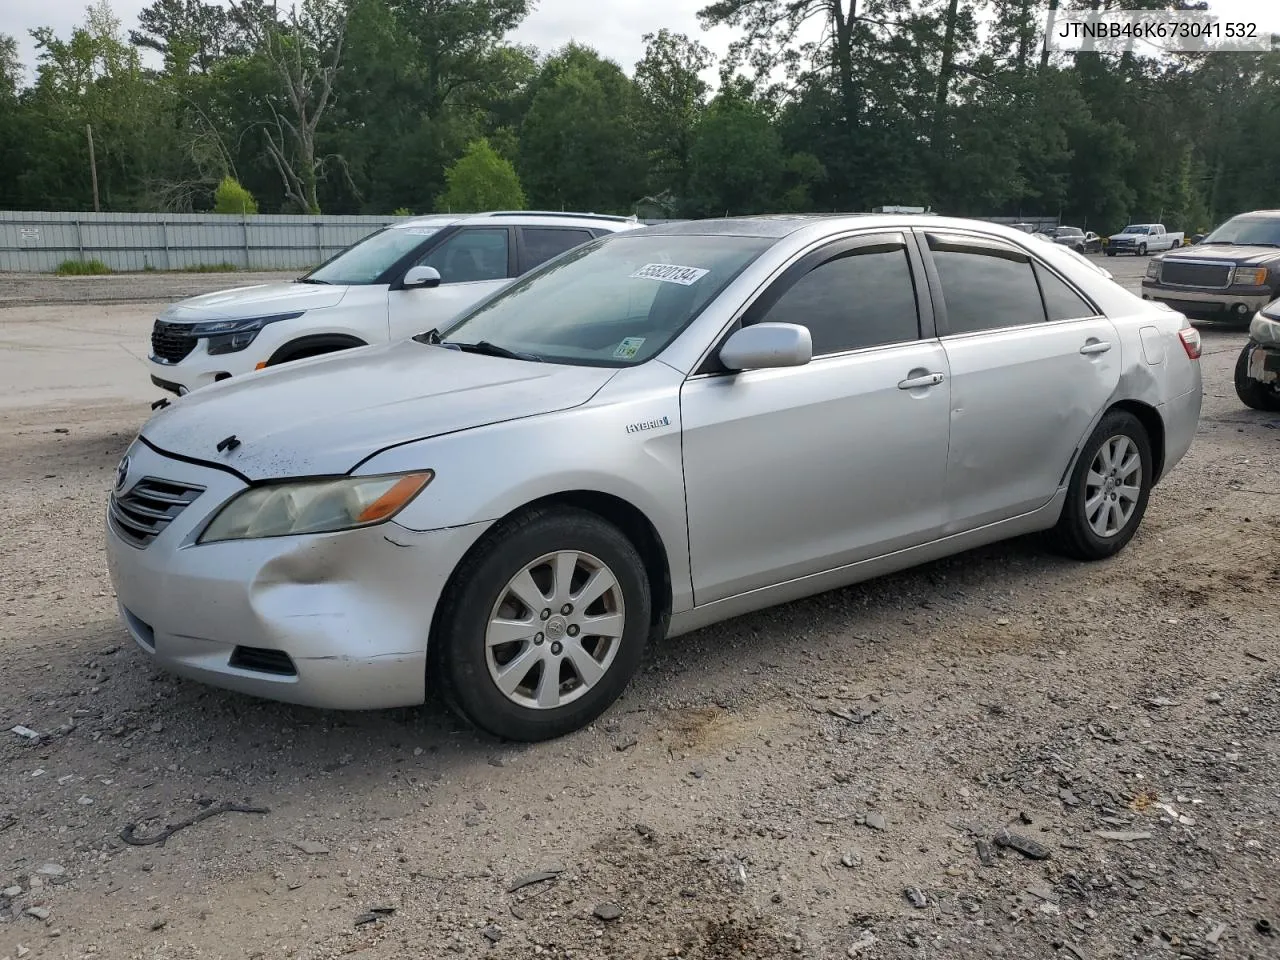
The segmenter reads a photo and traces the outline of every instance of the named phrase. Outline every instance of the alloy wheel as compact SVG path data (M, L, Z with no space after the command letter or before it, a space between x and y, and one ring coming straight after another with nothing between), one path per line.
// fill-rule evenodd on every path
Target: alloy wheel
M557 708L579 699L603 679L617 655L625 625L624 597L618 579L605 563L587 552L561 551L541 556L523 568L507 582L491 611L485 633L485 657L491 679L504 696L522 707L546 710Z
M1141 494L1142 462L1137 446L1127 435L1116 435L1108 439L1099 447L1086 477L1084 510L1087 521L1096 535L1103 538L1113 537L1123 531L1135 512Z

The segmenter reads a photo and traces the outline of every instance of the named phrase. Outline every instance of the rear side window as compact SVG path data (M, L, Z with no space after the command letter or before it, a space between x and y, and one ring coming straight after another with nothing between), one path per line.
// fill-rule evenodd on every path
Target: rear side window
M1050 321L1086 318L1096 316L1097 312L1063 281L1050 271L1037 263L1035 267L1035 272L1040 284L1048 320Z
M780 322L804 325L811 331L814 357L888 344L917 340L919 335L919 323L913 281L905 249L897 246L890 249L879 247L853 251L822 263L797 281L755 322Z
M557 228L536 228L528 227L522 229L522 236L524 256L523 270L530 270L568 250L592 239L591 233L586 230L576 230Z
M1046 316L1037 281L1030 259L1024 253L962 240L955 242L930 236L929 243L938 274L946 310L947 333L953 335L999 329L1044 321Z

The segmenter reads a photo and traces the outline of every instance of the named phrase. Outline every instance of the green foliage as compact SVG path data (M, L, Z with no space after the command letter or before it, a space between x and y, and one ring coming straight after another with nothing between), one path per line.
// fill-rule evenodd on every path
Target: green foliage
M414 215L414 211L405 207L398 207L393 212L393 216L400 217L409 217Z
M230 214L245 215L258 213L258 205L252 194L232 177L227 176L222 179L214 193L214 205L213 212L219 214Z
M447 189L436 199L436 208L441 211L470 212L498 209L524 209L525 199L514 165L496 152L486 139L481 138L469 144L464 154L445 171Z
M187 267L172 272L199 274L212 273L229 273L238 271L240 267L228 262L223 262L216 264L200 264Z
M1203 230L1242 210L1280 206L1280 59L1273 54L1164 57L1042 54L1045 0L717 0L699 12L702 24L729 32L732 44L719 64L696 38L663 29L649 34L633 77L591 49L572 44L549 55L510 41L532 0L308 0L278 5L259 0L151 0L126 31L104 0L97 0L72 31L34 30L34 74L25 70L12 37L0 36L0 209L93 209L88 136L92 130L100 204L103 210L246 211L249 203L213 199L228 178L265 210L349 213L511 206L517 187L534 207L677 216L793 210L865 210L880 204L916 204L957 215L1052 215L1104 234L1130 220L1160 219L1174 229ZM140 51L157 55L158 69L143 69ZM1173 0L1140 0L1143 7L1167 9Z
M86 261L76 260L63 260L54 271L58 275L65 276L102 275L113 273L111 269L102 261L95 259Z

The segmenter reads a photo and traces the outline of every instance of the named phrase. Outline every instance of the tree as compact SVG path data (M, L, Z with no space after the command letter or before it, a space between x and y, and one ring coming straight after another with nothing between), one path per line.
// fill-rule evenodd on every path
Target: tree
M690 197L687 202L687 211L693 216L722 216L769 212L775 208L780 180L786 160L780 136L763 106L753 98L748 84L731 84L713 100L698 125L691 153Z
M646 52L635 68L635 81L643 102L640 118L642 136L647 145L651 166L651 190L656 193L668 190L683 198L689 189L690 155L695 129L705 109L709 86L700 75L712 66L714 59L707 47L683 34L674 34L665 28L656 33L645 34Z
M292 9L286 21L277 20L273 7L268 16L262 10L231 0L236 21L254 39L256 56L263 59L274 75L278 87L264 101L271 114L271 122L264 123L265 147L281 179L285 197L303 213L320 213L317 186L326 159L342 163L341 157L318 157L316 147L317 130L334 97L334 82L341 62L347 24L347 8L338 0L304 0Z
M571 44L546 62L534 84L536 91L522 125L520 173L535 207L554 209L576 209L600 212L629 212L643 192L646 166L639 142L637 123L640 101L635 85L615 63L604 59L591 49Z
M472 212L497 209L524 209L525 201L519 178L512 163L498 154L486 139L481 138L470 143L465 153L445 171L448 188L436 201L437 209L453 212Z
M258 205L252 194L237 181L228 175L223 179L214 193L214 207L213 212L219 214L234 214L245 215L258 213Z
M218 60L231 53L243 51L231 17L223 7L197 0L156 0L138 14L139 29L129 31L130 41L136 46L159 52L164 58L166 72L175 75L181 75L193 70L206 74Z

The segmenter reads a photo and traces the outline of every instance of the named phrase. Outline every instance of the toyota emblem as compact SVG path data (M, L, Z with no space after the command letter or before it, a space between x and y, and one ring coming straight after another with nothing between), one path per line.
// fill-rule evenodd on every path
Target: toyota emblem
M122 491L127 481L130 465L130 457L126 454L118 464L115 477L115 488L117 492Z

